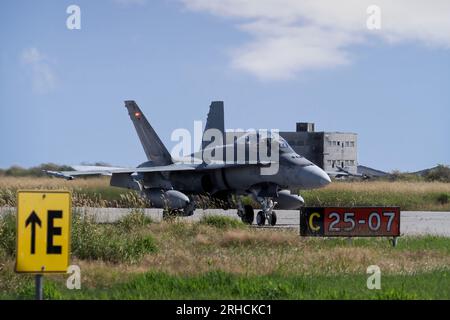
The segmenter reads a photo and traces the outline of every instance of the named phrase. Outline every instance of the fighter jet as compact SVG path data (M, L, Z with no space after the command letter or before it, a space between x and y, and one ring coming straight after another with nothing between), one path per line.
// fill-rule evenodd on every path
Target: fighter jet
M224 129L224 109L222 101L215 101L211 103L203 137L201 150L190 155L190 159L181 161L173 158L164 145L135 101L125 101L125 105L147 157L147 161L133 168L123 167L105 167L101 166L78 168L74 171L46 171L50 175L70 180L80 176L99 175L111 176L110 185L135 190L148 199L153 208L162 208L168 213L186 216L194 214L199 195L207 195L212 199L218 199L224 208L237 207L237 213L244 223L252 224L255 217L253 205L243 205L243 196L250 196L261 208L257 214L255 222L259 225L275 225L277 220L275 209L297 209L304 205L304 198L290 190L303 190L323 187L330 183L330 178L323 170L304 157L296 153L282 137L258 131L245 132L230 142L226 139L229 135ZM268 161L259 154L252 160L239 161L235 154L227 161L226 156L231 149L235 150L242 146L246 157L250 156L251 150L265 150L273 156ZM206 134L211 131L222 136L222 144L220 139L214 138L215 143L210 143L213 139Z
M371 178L371 176L366 174L352 173L342 166L337 166L339 165L336 166L337 170L335 171L326 171L327 174L332 177L337 179L344 178L344 179L349 178L360 178L363 180L367 180Z

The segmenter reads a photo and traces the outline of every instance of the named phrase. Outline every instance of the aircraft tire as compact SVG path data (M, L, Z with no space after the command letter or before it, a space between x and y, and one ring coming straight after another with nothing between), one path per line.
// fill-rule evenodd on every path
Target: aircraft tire
M272 226L275 226L277 221L277 216L275 211L272 211L272 215L271 213L269 224Z
M252 206L250 205L245 205L244 208L244 213L242 217L241 218L244 223L247 224L251 225L253 223L254 217L254 210Z
M266 223L265 222L266 219L264 214L263 211L259 211L256 218L257 225L262 226Z

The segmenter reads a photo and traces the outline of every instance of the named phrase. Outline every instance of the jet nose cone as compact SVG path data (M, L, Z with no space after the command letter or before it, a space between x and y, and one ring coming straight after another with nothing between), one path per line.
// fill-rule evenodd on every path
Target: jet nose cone
M321 172L320 171L319 177L321 186L325 186L332 182L330 178L326 172L319 168Z
M327 173L317 166L313 165L315 166L309 166L307 167L308 177L310 179L307 179L309 183L308 183L310 188L319 188L323 187L327 185L331 182L331 180Z

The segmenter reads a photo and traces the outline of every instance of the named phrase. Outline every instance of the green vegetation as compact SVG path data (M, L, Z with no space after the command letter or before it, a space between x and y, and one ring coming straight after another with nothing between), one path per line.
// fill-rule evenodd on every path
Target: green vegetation
M91 217L85 217L80 214L75 213L72 220L72 236L71 240L72 252L72 256L80 259L91 260L98 260L115 263L124 262L130 263L137 262L146 254L157 252L157 246L155 240L152 235L144 232L146 227L152 222L146 217L142 213L134 212L114 224L96 224ZM8 214L0 218L0 256L15 256L15 236L16 230L15 215Z
M446 165L440 164L436 166L436 167L413 173L406 172L402 172L398 170L394 170L389 174L385 176L376 178L372 178L372 180L383 181L389 181L418 182L443 182L450 183L450 167Z
M42 177L47 175L42 170L57 171L67 171L74 170L70 166L53 164L54 163L45 163L47 164L42 164L38 166L26 169L19 166L12 166L7 169L0 169L0 176L15 177Z
M242 228L246 225L239 220L235 219L225 216L212 215L208 215L202 217L199 223L202 224L212 226L224 230L236 228Z
M243 276L217 271L191 276L177 276L159 272L148 272L132 276L127 279L113 284L104 284L94 288L90 287L79 290L69 290L65 288L63 279L46 279L44 289L44 296L48 299L265 299L384 299L393 300L416 299L450 299L450 271L443 270L409 276L405 275L382 275L381 282L381 290L368 290L366 286L367 275L317 276L285 276L276 274L264 276ZM0 293L0 298L11 298L32 299L34 295L33 281L29 277L21 283L17 294L5 293Z
M15 256L16 244L16 222L15 215L11 214L7 214L0 218L0 262L3 253L3 255Z
M144 215L143 211L138 209L134 209L127 215L118 221L116 224L119 228L125 232L129 232L136 231L136 229L140 228L144 228L149 225L153 222L151 218Z
M309 206L370 206L374 205L391 206L400 206L403 210L450 211L450 183L436 182L417 182L399 181L395 182L383 181L376 181L350 182L336 181L324 188L312 190L300 190L301 194ZM72 181L67 181L55 178L24 178L0 177L0 206L15 206L16 198L16 190L21 189L64 189L72 191L72 202L75 207L108 207L139 208L150 207L149 203L135 192L120 188L110 187L108 178L79 179ZM217 202L207 202L202 196L201 207L217 208ZM245 198L244 203L251 203L251 199Z
M402 210L411 211L450 211L450 184L437 182L410 182L367 181L363 182L335 182L323 189L319 189L302 191L301 194L308 206L400 206Z
M209 216L196 223L175 219L168 222L152 222L137 209L118 222L111 224L97 224L78 212L73 216L72 245L72 263L80 266L82 273L82 290L72 290L65 289L66 275L46 275L45 280L45 296L51 299L207 299L305 299L450 299L450 238L429 236L425 237L401 237L397 247L393 248L387 238L358 238L349 243L346 239L300 238L297 230L252 228L222 217ZM15 230L14 215L0 216L0 298L33 298L33 276L14 274ZM367 266L377 264L382 272L381 285L383 290L370 290L366 288Z
M450 181L450 167L448 166L442 165L438 165L438 166L426 172L423 176L426 181L434 181L445 182L449 183Z
M345 299L349 298L374 299L450 299L450 238L429 236L423 237L401 237L395 249L386 238L357 238L350 243L345 239L300 238L297 230L251 228L234 219L220 216L206 216L196 223L174 218L164 222L155 222L144 215L142 209L150 205L136 193L122 189L110 187L108 178L77 179L73 181L44 177L18 177L27 174L17 169L0 171L0 206L15 206L17 189L66 189L72 191L73 205L77 207L117 207L132 208L129 215L114 224L98 224L77 209L74 213L72 224L72 263L80 266L82 271L82 291L71 291L65 288L66 275L48 275L45 280L45 296L52 299L130 298L161 299L242 298L259 299ZM433 210L450 211L450 184L447 179L448 167L439 167L424 173L422 177L400 174L388 181L335 182L323 189L300 191L309 206L332 206L374 205L399 206L404 210ZM14 273L15 247L15 214L0 215L0 298L32 298L34 290L33 277ZM366 268L374 263L382 269L382 290L368 290L365 285L367 279ZM46 165L34 169L34 175L39 176L42 169L62 170Z
M450 238L439 236L428 235L426 236L402 236L398 238L398 242L395 251L414 253L426 252L427 251L432 251L438 254L446 255L450 255ZM384 238L366 238L363 237L359 238L352 238L351 248L365 248L379 250L389 250L392 248L392 244ZM328 241L323 241L323 239L317 238L309 238L309 244L314 245L322 249L328 249L339 248L349 246L347 238L338 238L328 239Z
M449 203L450 195L450 194L446 193L442 193L437 196L437 200L440 204L445 205L448 203Z
M325 188L313 190L301 190L300 192L309 206L325 206L329 205L340 206L369 206L373 205L392 206L399 206L404 210L450 211L450 167L443 165L439 165L434 168L418 174L395 172L384 178L365 181L336 181ZM16 190L21 189L67 189L72 191L73 197L73 205L77 207L108 207L139 208L148 207L149 203L139 196L136 192L109 186L109 179L104 177L96 178L80 178L73 181L67 181L55 178L44 177L42 170L70 170L70 167L51 164L44 164L37 167L26 169L15 167L0 171L0 206L15 206L16 198ZM205 208L213 208L220 207L220 201L212 201L199 196L199 206ZM250 198L244 198L244 204L254 204ZM105 165L100 162L94 165Z
M135 262L140 260L145 254L155 252L157 249L154 238L149 234L142 234L139 229L146 225L145 220L125 217L125 219L114 225L97 224L87 217L81 217L77 215L74 217L72 225L72 254L79 259L92 260L100 260L110 262ZM137 230L131 231L133 223Z

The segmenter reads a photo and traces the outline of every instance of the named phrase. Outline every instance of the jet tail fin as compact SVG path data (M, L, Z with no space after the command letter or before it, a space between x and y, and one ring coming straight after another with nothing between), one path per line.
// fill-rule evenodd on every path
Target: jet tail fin
M154 163L154 165L163 165L172 164L173 162L170 154L144 115L134 100L129 101L125 101L125 106L133 123L137 133L145 152L148 159Z
M215 129L219 130L222 134L223 135L223 139L225 139L225 134L224 136L225 131L224 126L224 105L223 101L213 101L210 106L210 108L207 119L205 127L205 131L209 129ZM204 150L206 146L211 142L207 141L204 141L202 138L202 150Z

